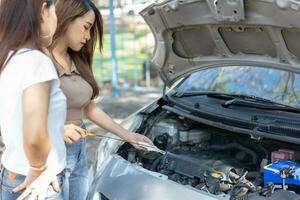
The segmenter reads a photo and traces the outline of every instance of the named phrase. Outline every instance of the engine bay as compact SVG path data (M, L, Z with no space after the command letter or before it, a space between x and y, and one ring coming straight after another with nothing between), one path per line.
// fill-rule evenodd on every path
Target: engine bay
M258 199L298 199L300 196L300 176L297 180L298 174L298 165L300 158L299 149L296 145L268 139L259 140L253 139L249 136L230 132L210 127L178 115L167 112L162 112L150 118L136 131L149 137L159 149L166 151L164 155L154 152L147 152L134 149L130 144L126 143L119 149L118 154L128 161L139 165L148 170L168 176L168 179L183 185L215 195L229 195L231 199ZM278 175L268 175L268 179L263 175L267 172L276 172L271 168L280 163L282 167L279 170Z

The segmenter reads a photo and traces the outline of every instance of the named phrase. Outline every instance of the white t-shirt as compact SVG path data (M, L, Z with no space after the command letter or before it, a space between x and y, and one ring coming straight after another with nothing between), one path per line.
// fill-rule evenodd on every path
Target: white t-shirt
M23 91L32 85L48 81L51 81L51 91L48 118L48 132L51 139L52 146L47 161L49 167L50 165L57 174L61 172L66 167L66 152L63 134L64 134L64 125L66 117L66 99L60 88L60 82L55 68L50 58L38 50L20 49L9 61L0 76L0 126L1 132L6 149L4 150L2 158L2 163L6 169L18 174L27 175L30 166L25 154L23 146L23 112L22 99Z

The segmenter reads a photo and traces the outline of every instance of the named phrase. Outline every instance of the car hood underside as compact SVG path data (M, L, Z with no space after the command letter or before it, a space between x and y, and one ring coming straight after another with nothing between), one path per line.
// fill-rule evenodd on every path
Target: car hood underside
M172 0L159 4L154 4L146 8L140 13L144 18L150 27L154 35L156 44L153 60L153 64L159 69L162 79L167 85L171 85L179 78L197 70L220 65L224 66L228 65L267 66L289 70L300 71L300 46L298 45L300 42L300 2L292 0L189 0L183 1L179 0Z

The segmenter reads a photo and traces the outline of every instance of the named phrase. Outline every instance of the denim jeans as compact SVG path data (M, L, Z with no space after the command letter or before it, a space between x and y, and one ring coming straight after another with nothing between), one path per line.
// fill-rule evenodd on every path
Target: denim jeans
M88 188L88 167L87 160L86 151L85 147L86 141L85 139L82 139L77 142L73 144L66 144L67 154L67 160L66 175L65 186L63 192L63 194L64 200L84 200L87 198ZM81 128L85 128L85 127L82 123Z
M25 180L26 176L15 174L13 176L9 176L9 171L4 168L3 168L0 174L0 199L3 200L15 200L21 195L23 191L15 193L11 191ZM57 192L53 190L52 186L49 186L46 197L46 200L63 200L62 195L61 193L57 193ZM57 177L58 183L59 181L60 189L62 190L64 183L63 185L64 179L64 172L61 172Z

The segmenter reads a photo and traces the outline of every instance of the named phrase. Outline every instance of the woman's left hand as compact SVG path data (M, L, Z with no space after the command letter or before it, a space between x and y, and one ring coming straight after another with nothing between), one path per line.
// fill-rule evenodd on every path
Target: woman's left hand
M127 141L133 145L136 149L143 150L143 149L139 144L138 146L138 142L142 142L147 143L152 145L153 144L151 140L147 137L143 135L136 133L132 133L134 134L130 134Z
M27 176L23 184L22 184L13 190L13 192L19 192L24 186L26 190L19 196L17 200L22 200L29 199L27 200L40 199L45 199L45 198L47 194L47 191L51 186L55 192L60 192L60 189L58 181L56 175L55 171L51 167L47 167L45 171L44 171L31 183L26 183L26 179L30 176L28 174ZM29 174L31 174L35 171L31 170L30 170ZM31 181L32 180L28 181L31 182ZM28 185L25 184L30 184Z

